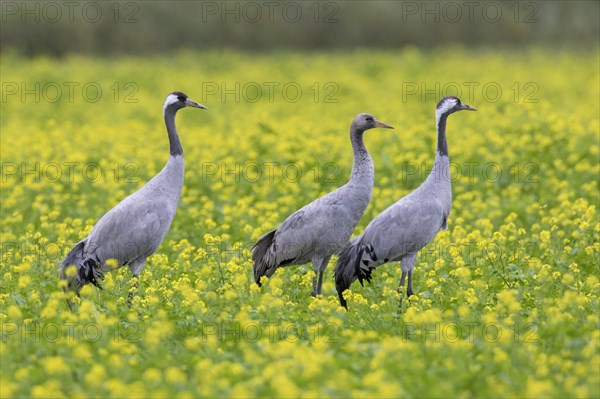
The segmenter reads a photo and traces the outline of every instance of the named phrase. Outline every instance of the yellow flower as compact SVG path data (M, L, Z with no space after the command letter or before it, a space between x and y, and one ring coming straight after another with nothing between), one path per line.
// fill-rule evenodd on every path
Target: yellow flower
M165 380L168 382L177 384L181 384L185 382L186 382L186 375L179 368L173 367L171 367L166 370L165 375Z
M103 365L97 363L92 365L88 373L85 374L84 379L87 386L92 387L96 387L101 386L104 382L106 378L106 373Z
M571 285L574 281L574 277L571 273L567 273L563 275L562 282L565 285Z
M29 285L31 282L31 277L28 275L23 275L19 277L18 283L18 287L21 289L26 289Z
M19 320L22 318L22 313L19 307L14 305L10 305L6 311L8 316L10 320L14 321Z
M69 266L65 269L65 275L68 277L72 278L76 276L77 272L77 268L73 265Z
M534 378L532 375L527 378L526 393L527 391L526 397L543 397L551 395L554 389L551 382L547 380L543 379L539 380Z
M46 373L52 375L68 373L69 371L68 367L65 361L62 357L58 356L52 356L41 359L41 363L43 366Z
M503 364L508 360L508 356L506 352L501 349L497 347L494 347L493 350L494 358L494 362L499 364Z
M479 302L479 299L476 294L474 289L472 288L468 288L465 293L465 296L466 302L470 305L474 304Z
M517 295L517 290L504 289L497 294L499 305L499 307L504 309L508 314L512 314L519 311L522 308L516 297Z
M31 394L33 398L39 398L39 399L52 397L53 398L62 398L66 397L60 388L61 385L59 381L54 379L49 379L40 385L33 386L31 390Z
M119 267L119 263L117 259L107 259L105 263L108 268L111 269L115 269Z

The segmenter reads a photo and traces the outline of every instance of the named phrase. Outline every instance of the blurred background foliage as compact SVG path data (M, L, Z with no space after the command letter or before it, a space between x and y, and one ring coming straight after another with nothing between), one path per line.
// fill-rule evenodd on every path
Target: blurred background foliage
M512 46L537 44L551 46L587 48L598 45L600 13L600 1L312 1L258 1L0 1L1 23L0 50L13 49L25 55L60 55L72 52L101 54L138 53L142 54L184 49L234 48L255 51L266 51L284 49L344 49L357 47L392 48L410 45L426 48L457 43L467 46L497 45Z

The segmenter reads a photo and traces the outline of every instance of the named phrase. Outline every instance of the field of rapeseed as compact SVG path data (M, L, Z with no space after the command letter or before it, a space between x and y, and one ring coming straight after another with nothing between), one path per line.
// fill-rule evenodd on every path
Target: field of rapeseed
M456 48L430 54L409 48L396 52L280 53L259 56L233 52L179 53L163 56L118 59L77 57L24 59L6 52L2 56L2 157L0 302L1 397L197 397L201 396L368 397L462 397L485 396L556 397L598 397L600 384L598 179L599 173L598 54L538 50L469 52ZM347 181L352 162L348 131L354 114L368 112L397 129L368 131L364 137L375 163L376 182L372 200L355 234L378 213L420 184L433 161L435 144L434 106L443 95L457 95L480 112L451 115L447 126L454 199L448 227L421 254L415 269L414 292L403 313L396 314L399 267L392 263L375 270L373 285L352 285L348 312L339 306L333 280L333 259L327 271L321 298L310 297L313 272L309 266L282 269L260 289L252 281L249 249L260 235L278 225L289 213ZM147 262L131 309L126 304L131 278L126 268L107 274L101 291L88 285L74 311L68 311L58 278L59 261L106 211L162 169L169 152L161 109L166 94L179 89L208 107L209 111L183 110L176 117L186 159L185 183L178 212L166 240Z

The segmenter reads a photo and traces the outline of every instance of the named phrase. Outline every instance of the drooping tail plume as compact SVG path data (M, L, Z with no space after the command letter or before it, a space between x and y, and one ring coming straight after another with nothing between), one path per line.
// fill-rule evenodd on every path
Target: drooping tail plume
M252 259L254 263L253 268L254 279L257 285L261 287L260 278L266 274L268 269L277 266L271 264L268 252L274 240L276 230L274 230L262 236L252 248Z
M335 271L335 276L336 288L340 302L340 305L347 309L347 302L343 297L343 292L350 287L353 282L358 278L357 269L360 269L360 262L364 249L358 242L358 238L355 238L348 243L340 252Z
M75 290L77 294L82 287L87 284L90 283L99 288L102 289L99 282L103 277L104 275L101 268L101 264L96 260L91 258L87 258L84 253L84 248L86 243L85 239L75 245L62 261L60 268L60 278L68 281L69 288ZM73 276L67 276L67 269L71 266L75 266L76 270L76 274Z
M356 237L348 243L340 253L336 267L335 273L336 287L341 306L347 308L347 302L343 297L343 292L350 287L357 278L362 286L364 280L370 283L372 278L372 270L383 262L379 262L371 245L366 246L360 242L360 237Z

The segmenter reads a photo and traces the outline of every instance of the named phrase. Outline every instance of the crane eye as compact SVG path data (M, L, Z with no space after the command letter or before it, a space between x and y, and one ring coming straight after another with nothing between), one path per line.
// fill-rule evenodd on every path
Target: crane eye
M181 96L179 96L177 97L179 101L184 102L186 101L185 97Z
M366 120L369 121L373 121L373 118L371 117L367 117Z

